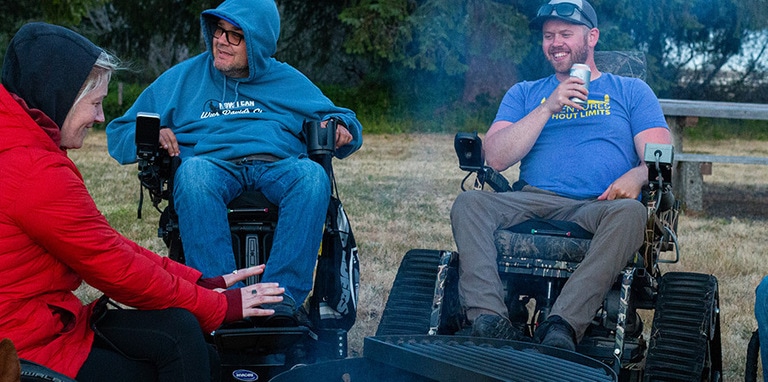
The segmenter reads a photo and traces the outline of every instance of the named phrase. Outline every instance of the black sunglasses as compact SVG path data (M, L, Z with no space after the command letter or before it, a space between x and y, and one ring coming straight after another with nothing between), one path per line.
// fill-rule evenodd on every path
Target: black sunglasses
M588 23L590 28L594 28L595 23L590 18L581 8L574 4L570 3L559 3L555 4L546 4L540 7L538 11L537 16L549 16L554 10L558 16L569 17L573 15L575 11L578 11Z
M213 37L217 39L223 34L225 34L227 42L234 46L238 46L244 38L244 35L233 31L229 31L224 29L220 26L217 25L215 30L213 32Z

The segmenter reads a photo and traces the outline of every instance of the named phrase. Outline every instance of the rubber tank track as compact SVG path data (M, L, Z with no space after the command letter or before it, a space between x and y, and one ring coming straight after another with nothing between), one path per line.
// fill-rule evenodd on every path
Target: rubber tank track
M376 336L415 334L428 334L436 281L441 252L437 250L413 249L406 253L399 267L377 330Z
M655 310L644 376L644 381L711 381L707 375L714 374L718 375L721 371L721 364L718 301L718 280L712 275L693 273L675 272L665 274L662 278ZM717 373L712 373L713 368Z

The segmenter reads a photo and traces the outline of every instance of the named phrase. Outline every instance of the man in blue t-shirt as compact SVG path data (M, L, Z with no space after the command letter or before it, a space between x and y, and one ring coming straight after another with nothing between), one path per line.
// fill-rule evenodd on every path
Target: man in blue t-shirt
M214 9L202 11L201 26L207 50L169 69L145 89L125 115L113 121L106 127L109 153L122 164L136 162L135 129L137 112L159 113L161 124L159 143L171 155L180 157L182 162L175 176L173 197L187 264L200 270L206 278L234 271L235 266L226 205L245 191L257 190L278 207L278 220L267 266L261 280L279 283L285 290L283 303L275 307L275 317L290 319L307 297L312 287L315 266L330 198L331 185L324 169L308 157L306 144L302 140L303 121L337 121L335 157L344 158L359 149L362 143L362 127L353 111L335 105L312 82L296 69L274 58L280 29L279 12L274 0L227 0Z
M517 83L504 96L495 119L485 137L483 148L488 165L501 172L520 161L520 179L528 184L519 191L502 193L471 191L460 194L453 205L451 216L454 238L461 257L459 290L468 318L472 323L472 335L519 340L522 334L511 324L497 265L493 233L496 229L509 227L534 217L575 222L594 235L585 259L568 280L547 318L536 333L536 338L544 344L572 350L583 335L620 271L642 244L647 215L645 207L638 200L648 175L641 157L646 143L671 143L671 137L657 98L644 81L599 72L594 61L594 50L600 34L594 9L586 0L552 0L540 8L530 27L542 31L542 52L554 68L555 74L537 81ZM591 82L587 93L582 80L568 75L574 63L587 64L591 70ZM574 101L575 97L587 103L582 107Z

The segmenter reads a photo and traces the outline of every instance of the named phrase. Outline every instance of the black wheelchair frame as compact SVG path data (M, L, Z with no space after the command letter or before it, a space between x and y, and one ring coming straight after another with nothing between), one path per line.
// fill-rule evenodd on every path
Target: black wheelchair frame
M297 327L260 327L258 323L248 320L222 326L209 335L208 341L216 347L222 361L222 380L257 380L268 379L299 364L309 364L321 361L347 358L347 330L321 327L318 316L308 313L305 306L301 305ZM138 176L141 186L138 214L140 219L145 189L151 202L160 215L158 234L168 248L168 257L184 264L185 258L178 223L178 218L173 205L173 182L176 170L181 164L180 157L170 157L166 151L157 147L159 122L148 125L137 123L137 142ZM278 207L267 200L261 192L249 191L239 196L227 206L234 253L237 267L242 268L267 263L278 218ZM329 192L334 193L332 162L335 149L336 120L331 118L324 128L319 121L306 121L303 126L303 133L310 158L323 166L332 183ZM258 275L245 280L247 285L259 282ZM146 128L152 129L152 133L138 132Z

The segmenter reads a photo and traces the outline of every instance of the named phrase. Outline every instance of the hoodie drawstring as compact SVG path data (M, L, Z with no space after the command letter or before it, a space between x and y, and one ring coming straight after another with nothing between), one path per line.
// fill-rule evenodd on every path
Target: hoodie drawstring
M226 99L226 94L228 83L228 78L230 77L224 76L224 83L222 95L221 100L220 102L223 103ZM234 91L235 95L234 101L237 102L239 99L239 86L240 82L239 81L235 81Z

